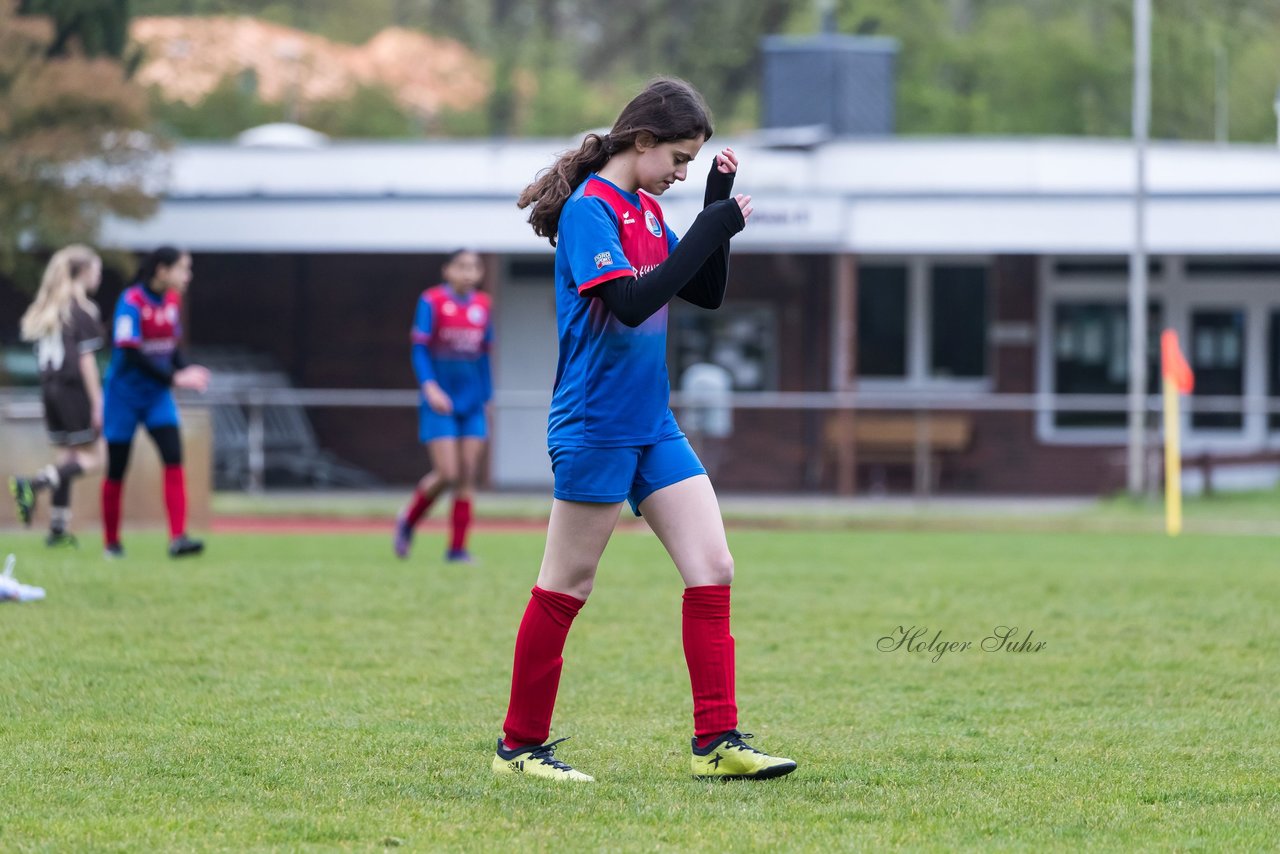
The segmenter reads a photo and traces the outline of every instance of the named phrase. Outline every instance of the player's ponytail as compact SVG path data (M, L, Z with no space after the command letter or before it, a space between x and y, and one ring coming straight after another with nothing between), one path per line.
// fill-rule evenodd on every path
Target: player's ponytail
M528 219L536 234L556 244L560 214L566 201L589 174L602 168L614 154L632 148L640 136L645 134L656 143L699 137L710 139L713 130L710 111L700 93L685 81L673 78L659 78L650 82L621 112L610 131L606 134L588 133L577 150L562 153L551 167L541 173L522 193L517 203L518 208L532 207Z
M99 309L88 297L82 278L92 265L101 263L98 255L86 245L74 244L55 252L44 271L40 287L34 300L22 317L20 323L20 334L23 341L36 341L48 335L57 333L70 318L72 303L79 303L92 317L97 318Z
M177 263L185 253L184 251L172 246L162 246L154 250L143 259L133 279L134 283L150 285L160 267L170 267Z

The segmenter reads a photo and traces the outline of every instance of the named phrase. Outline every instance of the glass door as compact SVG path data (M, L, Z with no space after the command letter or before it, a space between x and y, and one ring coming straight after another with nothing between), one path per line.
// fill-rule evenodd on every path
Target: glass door
M1244 426L1243 411L1206 411L1195 406L1195 399L1210 397L1236 397L1242 402L1245 389L1246 311L1241 307L1194 308L1190 314L1190 362L1195 375L1191 421L1192 427L1199 430L1241 431Z
M1268 395L1272 404L1280 403L1280 309L1273 309L1270 314L1269 321L1268 368ZM1269 427L1271 431L1280 431L1280 412L1272 412L1269 417Z

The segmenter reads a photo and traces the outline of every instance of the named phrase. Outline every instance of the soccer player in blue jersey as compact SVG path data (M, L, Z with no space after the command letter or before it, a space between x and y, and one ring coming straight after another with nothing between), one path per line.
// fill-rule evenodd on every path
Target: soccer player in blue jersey
M419 481L410 502L397 517L394 544L395 554L407 558L415 527L443 491L453 489L452 535L445 559L452 562L471 562L465 543L472 516L472 498L478 470L488 436L486 407L492 395L489 353L493 338L490 296L477 290L485 272L479 254L466 249L453 252L442 267L444 282L423 292L418 300L412 332L412 362L421 394L419 438L427 447L433 468Z
M719 308L726 289L730 237L742 230L752 212L750 196L730 196L739 161L729 147L716 154L707 183L703 209L680 240L665 222L656 197L687 176L689 166L713 132L709 111L699 93L683 81L659 78L626 106L607 135L588 134L578 150L565 153L524 191L518 205L532 208L529 219L536 233L555 244L556 296L560 356L549 419L548 442L554 480L554 499L540 573L517 634L508 713L491 767L498 774L521 773L559 781L593 780L554 756L555 742L547 743L568 629L590 593L601 557L625 500L654 529L684 581L682 636L693 696L694 730L691 761L694 777L764 779L790 774L797 763L752 748L738 727L733 639L730 630L730 584L735 572L715 494L704 469L670 411L666 350L667 303L677 296L703 308Z
M170 387L184 388L204 392L211 376L206 368L189 363L178 346L181 338L181 302L193 275L191 255L173 247L160 247L144 259L132 285L118 298L112 325L114 348L105 383L103 431L107 444L107 474L102 486L102 512L106 556L113 559L125 555L119 536L124 477L129 460L133 436L138 425L142 424L154 441L164 465L164 496L170 531L169 555L176 558L201 553L204 544L186 535L186 496L178 413Z

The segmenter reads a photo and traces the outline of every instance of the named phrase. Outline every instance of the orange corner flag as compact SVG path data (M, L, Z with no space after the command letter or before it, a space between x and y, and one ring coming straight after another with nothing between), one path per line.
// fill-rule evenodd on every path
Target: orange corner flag
M1194 387L1194 375L1179 346L1177 335L1173 329L1164 329L1161 338L1162 372L1163 376L1170 381L1180 394L1190 394Z

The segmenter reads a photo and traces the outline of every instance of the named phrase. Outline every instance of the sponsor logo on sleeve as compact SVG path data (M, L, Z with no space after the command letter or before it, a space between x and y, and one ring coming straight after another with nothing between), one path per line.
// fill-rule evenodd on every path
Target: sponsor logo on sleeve
M599 270L613 263L612 259L611 252L606 251L596 254L594 257L595 267Z
M127 316L121 316L116 320L115 329L115 336L116 340L129 340L135 337L131 318Z

